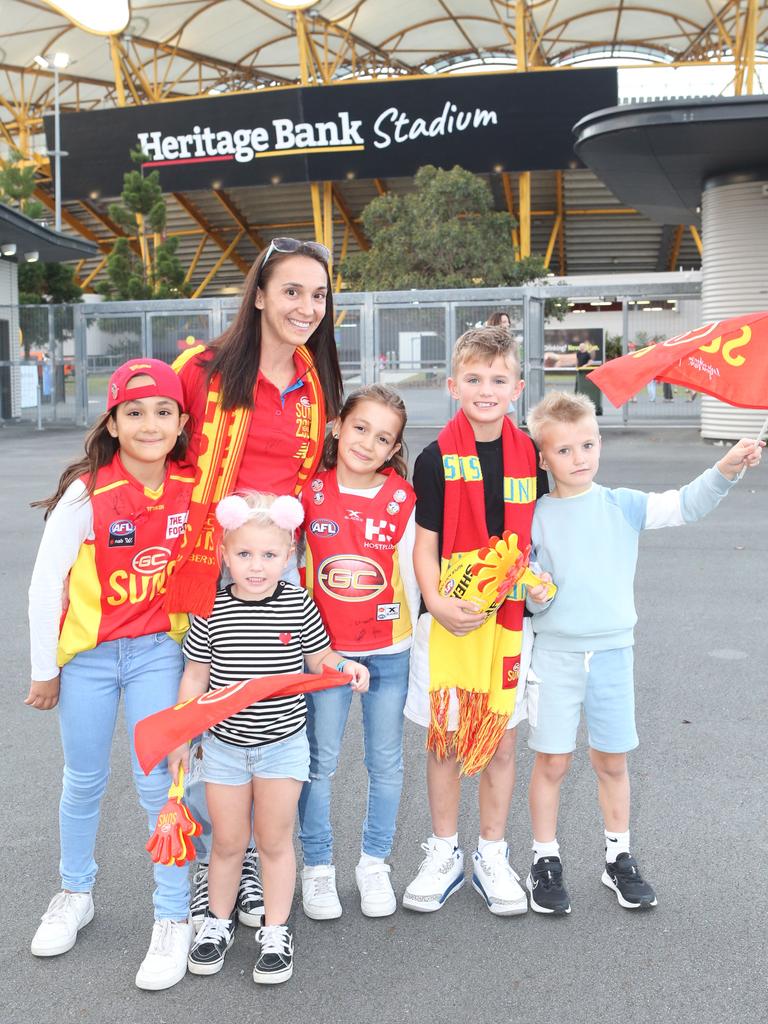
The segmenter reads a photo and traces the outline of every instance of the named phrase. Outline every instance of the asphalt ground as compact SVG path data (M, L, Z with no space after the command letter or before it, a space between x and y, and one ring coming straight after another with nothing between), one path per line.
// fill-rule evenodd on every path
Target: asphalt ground
M4 684L0 691L3 764L2 941L0 948L0 1023L168 1024L285 1021L295 1024L429 1024L451 1020L490 1024L509 1019L526 1024L592 1024L595 1020L675 1024L755 1024L766 1020L766 878L765 755L767 731L765 593L768 577L768 464L751 473L702 524L643 535L637 580L636 687L640 748L630 757L633 786L632 844L645 874L657 887L659 906L645 914L623 910L601 882L602 831L583 733L564 792L559 833L573 910L569 918L494 918L468 882L436 915L399 911L389 919L362 918L353 879L366 789L358 708L353 711L335 787L336 864L344 916L336 922L310 922L295 903L296 970L290 983L270 989L251 982L255 950L251 930L241 928L222 972L213 978L186 978L171 990L154 994L136 990L133 978L149 942L152 920L150 867L143 819L130 777L125 729L119 727L97 850L101 870L95 894L97 913L70 953L46 961L30 955L29 942L58 880L57 810L62 760L55 713L34 712L21 704L28 684L26 589L43 521L27 502L50 492L61 468L81 447L81 432L0 429L2 540L0 615L5 625ZM722 450L702 443L693 429L606 431L600 482L658 491L683 484L717 459ZM429 832L422 731L406 723L406 781L392 861L394 887L400 896L421 861L420 844ZM518 762L519 781L508 829L513 864L524 877L531 853L525 789L532 761L521 726ZM476 782L465 781L459 836L469 859L477 836ZM413 430L410 439L413 455L435 435Z

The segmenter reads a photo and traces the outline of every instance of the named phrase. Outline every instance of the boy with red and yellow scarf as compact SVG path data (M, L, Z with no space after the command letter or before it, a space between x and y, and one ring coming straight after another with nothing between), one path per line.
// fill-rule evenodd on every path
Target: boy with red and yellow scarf
M523 692L531 643L528 625L524 620L525 587L515 587L497 610L486 615L471 602L446 593L452 565L487 547L490 538L508 531L517 535L520 551L527 551L535 498L546 489L546 474L538 474L536 446L507 418L507 410L523 390L515 344L506 328L488 327L469 330L457 341L448 388L461 409L418 458L413 475L417 497L414 566L424 601L413 647L406 716L427 728L427 779L433 834L423 846L427 855L403 897L404 907L425 912L437 910L464 882L463 854L457 842L461 775L482 772L479 789L480 837L473 858L473 884L493 914L524 914L528 902L510 865L504 833L514 785L515 725L525 716Z

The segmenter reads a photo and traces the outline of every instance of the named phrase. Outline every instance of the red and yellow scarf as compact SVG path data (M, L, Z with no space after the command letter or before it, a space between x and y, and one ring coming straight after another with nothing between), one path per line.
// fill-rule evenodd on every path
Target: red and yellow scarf
M462 637L455 636L433 619L429 641L431 722L426 745L441 758L454 751L464 774L475 774L487 765L499 744L515 707L521 653L524 591L516 587L480 628ZM461 410L437 437L445 476L444 520L441 559L441 583L455 560L476 554L488 545L483 478L472 427ZM516 533L521 551L530 544L531 525L536 495L536 453L532 442L505 417L502 430L504 509L504 530ZM459 702L459 727L452 737L447 732L449 692L455 688Z
M165 607L169 612L184 611L204 617L208 616L213 606L220 569L218 553L221 529L214 514L217 502L232 491L237 480L250 425L251 410L243 408L225 410L220 406L220 377L215 374L209 383L201 432L201 439L186 531L179 550L177 565L166 592ZM308 448L299 469L294 493L298 494L315 471L320 459L326 423L324 399L319 378L313 364L311 352L303 346L295 352L295 359L304 375L311 411ZM205 350L205 346L199 346L183 353L172 365L177 374L187 362Z

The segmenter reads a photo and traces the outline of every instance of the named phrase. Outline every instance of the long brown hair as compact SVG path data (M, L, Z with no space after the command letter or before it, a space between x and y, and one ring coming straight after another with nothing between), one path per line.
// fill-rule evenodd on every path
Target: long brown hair
M85 456L69 465L61 475L55 492L47 498L31 502L31 508L45 508L44 520L48 518L63 496L68 487L81 476L86 476L86 494L83 500L92 495L95 489L97 474L100 469L110 464L119 450L119 441L109 433L108 426L109 421L114 419L114 410L102 415L89 432L85 441ZM188 441L185 430L182 430L168 458L180 462L185 459Z
M209 347L213 352L213 357L207 364L207 384L216 372L220 375L222 409L253 408L253 395L260 363L261 351L261 311L255 307L257 288L265 288L279 263L292 256L299 255L314 259L324 267L327 280L326 313L306 344L311 353L325 399L328 420L337 417L341 404L343 387L334 334L334 314L332 288L327 265L318 254L309 249L301 248L291 254L273 250L265 264L266 247L256 259L245 280L243 298L235 320Z
M364 401L373 401L385 406L395 412L401 418L401 425L395 442L402 446L387 461L387 465L392 467L396 473L407 480L408 475L407 450L403 437L407 421L407 413L405 405L399 394L390 387L378 383L359 388L349 395L339 413L338 418L341 423L351 414L357 405ZM333 468L337 465L338 453L338 440L330 431L326 436L323 449L322 464L327 469Z

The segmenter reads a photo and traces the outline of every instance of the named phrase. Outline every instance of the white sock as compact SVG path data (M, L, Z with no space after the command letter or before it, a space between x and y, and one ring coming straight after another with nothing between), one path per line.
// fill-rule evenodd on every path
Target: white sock
M504 838L497 840L486 840L479 835L477 847L478 852L482 855L491 847L501 846L506 848L506 842Z
M374 864L383 864L386 858L369 855L362 851L358 865L360 867L365 867Z
M440 837L433 833L433 838L449 844L452 851L456 850L458 847L458 831L452 835Z
M539 842L534 838L532 847L534 856L533 863L537 863L540 858L553 857L559 857L559 842L555 839L548 842Z
M629 845L630 833L628 829L626 832L613 832L606 830L604 831L606 852L606 862L611 864L615 862L619 854L624 853L629 853Z

